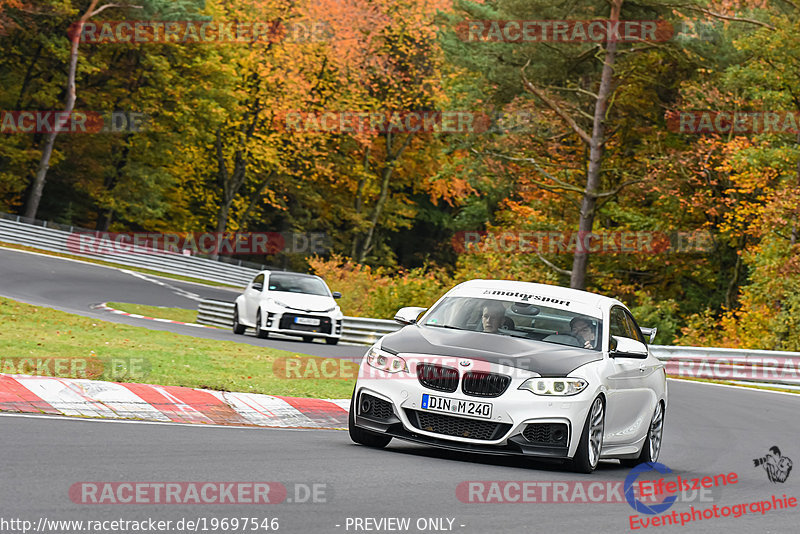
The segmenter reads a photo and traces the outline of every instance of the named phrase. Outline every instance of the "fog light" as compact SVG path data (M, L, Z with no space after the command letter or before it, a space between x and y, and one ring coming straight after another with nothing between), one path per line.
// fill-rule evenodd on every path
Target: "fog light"
M372 402L365 396L366 397L362 397L360 404L360 413L363 414L367 414L371 412L372 406Z

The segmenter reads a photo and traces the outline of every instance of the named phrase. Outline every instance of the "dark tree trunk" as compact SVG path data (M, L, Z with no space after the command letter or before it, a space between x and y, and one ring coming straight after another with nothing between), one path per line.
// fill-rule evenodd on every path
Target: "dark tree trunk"
M608 106L608 101L612 92L613 74L617 43L614 39L607 43L606 51L593 118L593 127L589 147L589 158L585 191L582 199L578 231L579 239L592 231L595 217L595 210L597 202L597 193L599 188L605 144L606 113ZM586 280L589 256L589 252L577 247L574 257L571 271L570 288L585 290ZM617 0L612 3L610 21L618 21L620 17L621 6L623 0Z
M413 134L408 134L398 148L393 151L393 135L387 132L385 135L386 149L386 155L383 168L381 172L381 187L378 199L371 215L367 233L361 246L361 250L358 259L358 263L363 263L373 247L374 235L387 200L392 176L395 166L405 150L411 142Z
M112 5L103 6L95 10L99 0L91 0L90 5L79 20L77 27L70 37L71 45L66 98L64 113L71 114L74 109L76 98L76 72L78 57L78 52L83 24L89 19ZM55 142L58 133L54 127L54 131L49 133L42 150L42 154L36 174L32 183L28 199L26 204L25 217L35 218L38 211Z

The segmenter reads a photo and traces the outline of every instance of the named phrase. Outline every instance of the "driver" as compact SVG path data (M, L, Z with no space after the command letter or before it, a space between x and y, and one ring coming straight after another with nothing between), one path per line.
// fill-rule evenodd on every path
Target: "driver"
M570 321L571 335L576 338L582 347L589 349L593 349L595 344L595 333L590 320L582 317L575 317Z
M482 309L481 324L483 332L492 333L498 333L502 321L505 315L505 307L499 302L495 301L493 302L489 302L483 305Z

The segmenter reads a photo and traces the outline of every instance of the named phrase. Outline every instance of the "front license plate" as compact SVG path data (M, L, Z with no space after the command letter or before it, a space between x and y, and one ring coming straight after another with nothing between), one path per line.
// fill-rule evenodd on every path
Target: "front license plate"
M295 317L295 323L304 325L313 326L320 326L320 320L316 318Z
M422 394L422 409L426 410L459 415L465 415L482 418L490 419L492 415L492 404L488 403L453 399L426 394Z

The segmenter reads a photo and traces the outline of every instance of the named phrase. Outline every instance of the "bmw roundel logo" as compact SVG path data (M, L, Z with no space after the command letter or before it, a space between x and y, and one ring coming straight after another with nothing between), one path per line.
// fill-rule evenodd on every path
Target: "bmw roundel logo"
M467 360L462 360L459 362L461 366L466 367L470 366L471 364L471 362Z

